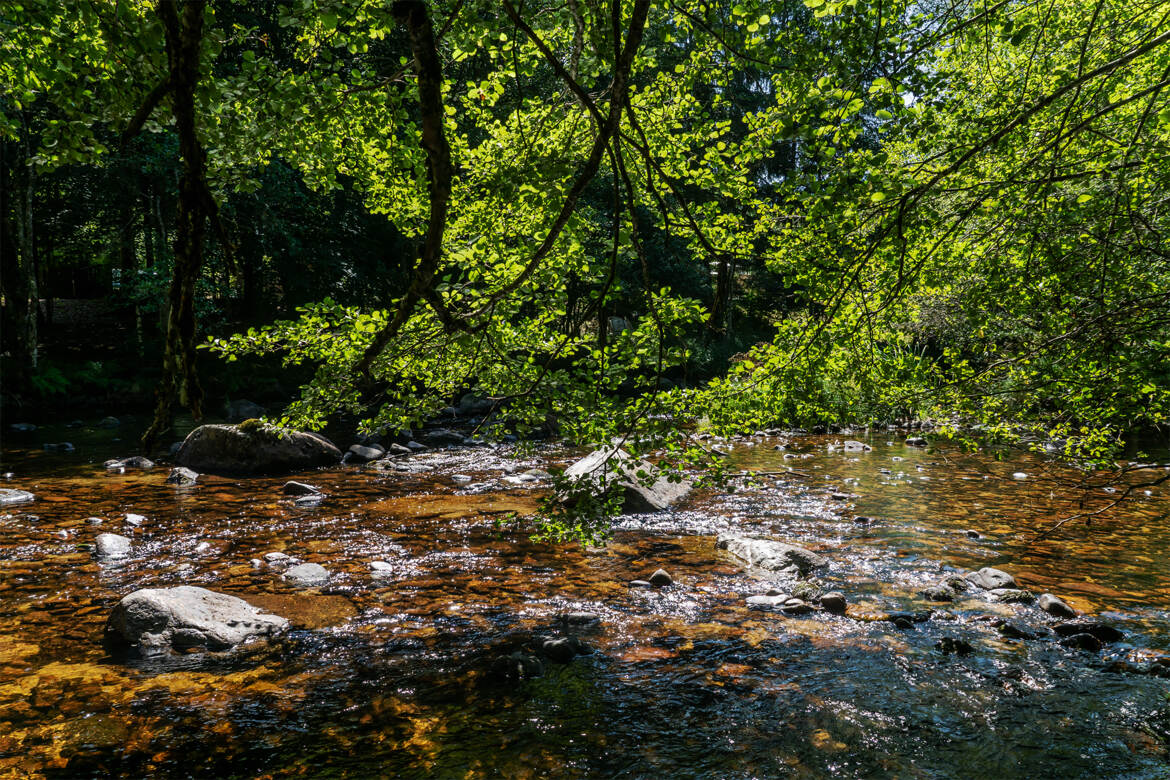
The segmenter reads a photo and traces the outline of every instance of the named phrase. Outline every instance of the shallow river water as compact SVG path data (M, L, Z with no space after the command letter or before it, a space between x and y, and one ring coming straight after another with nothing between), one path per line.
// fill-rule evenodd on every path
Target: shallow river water
M895 434L875 433L865 454L826 449L843 437L761 438L736 444L733 465L765 474L733 492L698 494L675 512L622 518L604 549L534 543L528 529L499 522L535 510L543 483L509 484L509 471L565 464L571 455L551 448L520 455L505 447L438 451L410 457L406 471L344 466L298 475L329 494L320 506L301 509L280 494L285 478L201 478L192 488L165 484L168 468L107 474L102 460L130 453L131 432L49 428L26 434L5 433L2 486L32 491L37 500L0 510L0 777L493 777L754 778L795 777L1001 778L1170 777L1170 683L1153 672L1170 649L1170 501L1156 491L1109 513L1037 540L1056 520L1112 500L1104 490L1072 490L1061 472L1025 457L1004 461L905 446ZM182 584L234 593L293 621L285 636L225 654L194 654L152 663L110 657L101 644L105 618L118 599L136 589ZM944 576L987 566L1003 568L1034 593L1048 592L1126 632L1124 640L1095 653L1064 647L1052 638L1006 639L988 617L1005 616L1040 633L1053 621L1033 606L995 604L972 592L949 604L929 604L918 593ZM817 582L847 595L848 613L793 616L749 610L745 598L768 590L771 580L715 548L715 536L727 530L762 534L817 550L832 562ZM521 678L500 674L500 660L566 631L580 636L595 652ZM272 551L326 566L334 576L323 589L294 588L261 558ZM103 531L132 537L132 556L112 564L95 561L91 542ZM892 611L931 609L935 614L905 630L884 619ZM581 610L601 616L600 626L570 629L558 617ZM660 567L674 576L669 588L630 587ZM936 646L945 637L965 639L975 652L947 655ZM77 452L46 455L41 445L69 439ZM371 578L371 561L391 563L386 577ZM452 483L457 472L474 478L469 486Z

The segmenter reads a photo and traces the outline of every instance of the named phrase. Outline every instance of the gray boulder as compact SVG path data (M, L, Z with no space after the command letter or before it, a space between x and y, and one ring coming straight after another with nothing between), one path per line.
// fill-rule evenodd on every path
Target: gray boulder
M968 573L965 577L968 581L986 590L991 590L1003 588L1017 588L1018 586L1013 576L1001 570L989 567L985 567L975 572Z
M130 554L132 546L131 540L125 536L109 533L98 534L95 540L95 549L98 557L107 559L124 557Z
M662 511L685 497L691 491L691 485L688 481L672 482L660 474L659 470L647 461L635 459L621 449L609 448L595 451L566 469L563 476L579 485L590 485L595 492L601 492L603 482L615 486L622 491L622 512L629 514ZM648 480L653 480L649 486L643 484L639 474L644 474Z
M293 471L338 463L342 454L329 440L315 433L283 430L257 423L248 423L241 425L202 425L188 435L175 458L177 464L202 472L234 474L276 473Z
M726 550L749 565L766 570L799 575L803 576L829 565L828 559L816 553L794 545L758 537L724 534L717 537L716 548Z
M318 564L312 563L304 563L292 567L286 570L283 575L284 579L297 586L310 587L324 585L328 583L330 576L329 571Z
M30 492L22 490L9 488L0 488L0 506L5 506L35 501L35 495Z
M174 651L200 647L215 651L228 650L252 638L273 635L288 628L288 621L281 617L263 612L240 598L191 586L179 586L171 588L138 590L126 596L116 605L109 618L105 629L107 642L119 649L130 649L143 656L161 655Z

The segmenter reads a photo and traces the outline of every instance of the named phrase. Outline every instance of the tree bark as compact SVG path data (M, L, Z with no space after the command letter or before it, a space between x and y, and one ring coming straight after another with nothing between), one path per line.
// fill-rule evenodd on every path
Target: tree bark
M194 289L202 263L206 222L214 207L207 190L205 152L197 136L194 95L200 77L199 68L205 0L159 0L156 10L164 26L169 72L170 95L182 160L176 232L174 242L174 265L170 289L163 376L156 393L156 405L153 422L141 439L143 448L150 452L162 433L171 427L173 403L176 393L197 419L202 418L202 392L195 368L195 334Z

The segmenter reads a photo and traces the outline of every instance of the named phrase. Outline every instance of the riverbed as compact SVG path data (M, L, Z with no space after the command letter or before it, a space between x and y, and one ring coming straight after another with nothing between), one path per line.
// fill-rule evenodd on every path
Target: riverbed
M85 424L5 434L2 487L30 491L37 499L0 511L0 773L14 777L667 777L1167 777L1170 707L1166 657L1170 647L1170 502L1156 489L1107 512L1045 534L1059 520L1109 504L1109 488L1074 486L1077 475L1029 454L999 459L940 446L907 446L904 433L877 431L840 436L759 436L728 443L732 470L762 475L735 479L727 490L699 492L674 511L622 517L605 547L537 543L523 518L535 512L548 480L507 479L530 469L556 469L580 454L552 445L437 449L398 459L393 467L341 466L293 475L327 494L316 506L299 506L280 490L289 477L231 478L202 475L192 487L165 483L170 466L107 472L105 459L132 454L133 425L107 429ZM137 589L183 584L236 594L293 622L284 636L229 651L140 662L110 655L101 643L106 617L120 598ZM815 584L846 595L848 612L794 615L751 609L746 601L776 584L714 546L724 532L757 534L799 545L830 559ZM975 588L942 605L920 595L940 578L989 566L1009 571L1024 589L1056 594L1078 611L1119 628L1125 637L1095 652L1062 645L1046 628L1056 622L1033 605L994 603ZM513 672L507 659L530 656L541 637L578 636L590 653ZM328 568L329 585L308 589L288 583L272 552ZM91 550L98 533L127 535L134 545L127 558L99 562ZM661 567L674 579L666 588L633 586ZM1003 620L1027 628L1032 640L1005 636ZM44 452L44 445L69 440L74 452ZM844 451L845 438L863 440L871 451ZM568 625L569 613L589 613L598 621ZM947 652L946 639L968 643L969 653ZM903 613L915 619L901 629L888 618Z

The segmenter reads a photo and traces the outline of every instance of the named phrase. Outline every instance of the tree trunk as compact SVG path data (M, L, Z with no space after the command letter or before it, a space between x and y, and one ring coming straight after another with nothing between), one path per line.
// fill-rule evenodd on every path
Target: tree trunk
M0 202L0 274L3 280L3 293L5 301L5 317L4 328L8 350L12 359L11 388L18 391L28 390L30 380L37 367L37 340L38 294L34 249L33 197L35 186L35 175L31 166L31 140L26 122L22 122L21 140L15 144L7 142L0 144Z
M199 79L199 60L203 29L204 0L159 0L156 10L164 26L171 89L170 93L182 160L176 232L174 242L174 264L170 290L163 374L156 396L156 405L153 422L142 438L143 448L150 452L162 433L171 427L174 398L177 392L181 403L189 407L197 420L202 416L202 392L195 369L195 335L194 288L201 268L206 221L214 207L205 181L205 153L197 137L194 95Z

